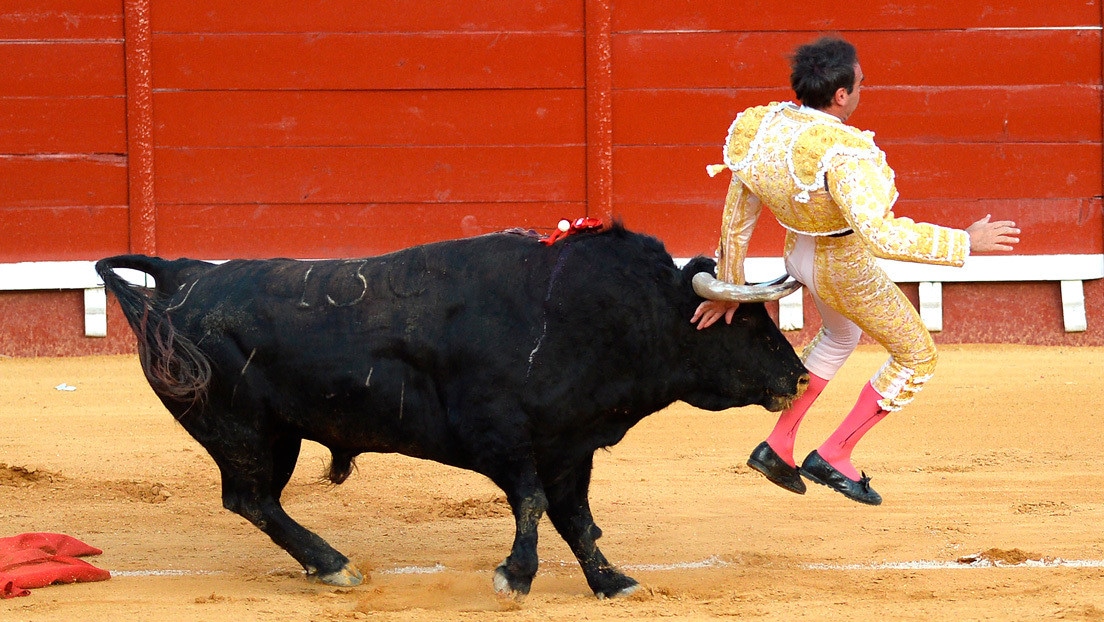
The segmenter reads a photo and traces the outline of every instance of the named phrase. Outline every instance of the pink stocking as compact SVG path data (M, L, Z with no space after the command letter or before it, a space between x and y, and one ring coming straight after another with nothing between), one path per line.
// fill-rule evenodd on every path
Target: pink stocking
M807 411L820 394L829 381L820 377L813 373L809 373L810 381L804 393L786 410L781 414L776 425L766 441L777 454L791 466L796 466L793 454L797 430Z
M861 478L860 474L851 463L851 456L853 449L865 434L889 413L877 404L881 397L868 382L864 387L854 407L837 429L817 450L821 457L848 478L857 481Z

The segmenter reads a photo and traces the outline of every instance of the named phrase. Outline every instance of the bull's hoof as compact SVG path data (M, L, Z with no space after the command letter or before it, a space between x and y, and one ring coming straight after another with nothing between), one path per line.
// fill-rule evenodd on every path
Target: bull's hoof
M496 568L493 579L494 590L499 596L512 599L518 602L523 601L531 589L531 581L512 580L509 576L505 563Z
M352 563L348 563L340 570L324 575L308 575L314 580L324 584L339 587L354 587L362 584L364 579L363 575Z
M635 580L623 574L618 573L608 577L603 581L604 585L600 588L594 589L594 593L599 600L627 597L634 593L640 588L640 584Z
M599 600L602 600L616 598L621 598L629 596L639 590L640 586L639 584L634 584L612 593L608 595L602 592L595 593Z

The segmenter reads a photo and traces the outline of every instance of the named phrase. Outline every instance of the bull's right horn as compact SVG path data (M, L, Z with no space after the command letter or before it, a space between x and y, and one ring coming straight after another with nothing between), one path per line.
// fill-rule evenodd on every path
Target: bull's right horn
M801 287L800 283L786 275L769 282L760 284L738 285L718 280L711 274L707 272L699 272L692 278L693 290L704 299L732 302L758 302L775 301L795 291Z

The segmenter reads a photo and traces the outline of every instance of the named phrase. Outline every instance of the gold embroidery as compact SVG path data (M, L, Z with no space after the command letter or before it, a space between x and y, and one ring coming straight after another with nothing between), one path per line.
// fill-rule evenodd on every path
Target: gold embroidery
M891 411L899 410L913 399L933 372L937 358L935 344L913 305L883 271L857 234L837 238L819 237L814 255L816 287L824 303L851 320L889 352L890 359L871 379L872 386L884 399L880 401L882 407Z
M876 263L875 257L946 265L961 266L970 251L967 232L897 217L890 211L898 195L885 155L874 143L873 134L849 127L829 115L787 103L774 103L743 111L731 125L724 149L724 162L734 175L726 198L718 254L718 278L735 283L744 283L743 265L752 232L764 202L788 232L784 251L788 255L794 246L794 232L818 237L815 253L817 287L825 303L851 320L888 350L891 356L870 382L884 398L880 403L886 410L898 410L913 399L931 375L937 360L935 345L914 307ZM839 237L830 235L851 230L855 234Z

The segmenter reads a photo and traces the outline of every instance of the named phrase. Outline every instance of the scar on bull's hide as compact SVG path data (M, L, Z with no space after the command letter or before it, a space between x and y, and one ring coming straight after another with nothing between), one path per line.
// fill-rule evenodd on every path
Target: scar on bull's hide
M370 387L370 382L371 376L374 370L374 367L370 368L369 373L366 379L365 383L365 387Z
M306 299L307 290L306 285L310 275L313 269L313 266L309 266L306 271L303 278L303 294L300 301L297 305L301 308L310 308L310 303Z
M246 362L240 372L240 377L244 377L246 371L251 363L252 360L256 353L256 347L251 352Z
M355 274L361 284L362 289L360 293L354 300L343 303L339 303L332 298L328 293L326 297L327 302L336 307L345 307L355 305L365 298L369 286L366 278L361 271L368 262L362 260L357 267Z
M187 300L199 279L194 280L188 287L188 289L183 298L180 302L166 308L165 311L168 312L174 311L180 308ZM183 289L184 285L182 284L178 290L178 292Z
M547 331L547 321L545 321L542 326L542 331L533 350L530 353L528 359L528 365L526 373L526 379L528 379L532 369L535 357L539 350L542 344Z
M419 295L425 292L427 287L427 281L426 276L439 270L432 268L427 258L425 247L415 247L411 253L402 261L390 261L382 263L382 269L386 275L386 282L392 293L399 298L406 298Z
M247 360L243 366L239 374L239 380L235 384L232 392L231 399L231 404L233 401L236 396L236 392L241 379L244 378L245 374L253 359L256 353L256 347L251 352Z
M360 285L360 290L354 298L346 302L339 302L329 293L324 294L326 302L334 307L346 307L354 305L362 301L368 293L369 283L362 271L368 263L366 260L349 260L342 263L342 268L350 264L358 264L354 274ZM310 308L311 304L308 300L308 286L314 265L308 267L303 277L303 293L297 306L301 308ZM333 285L333 278L328 281L319 282L323 289L328 285ZM336 276L340 278L346 275L342 272L337 272Z

